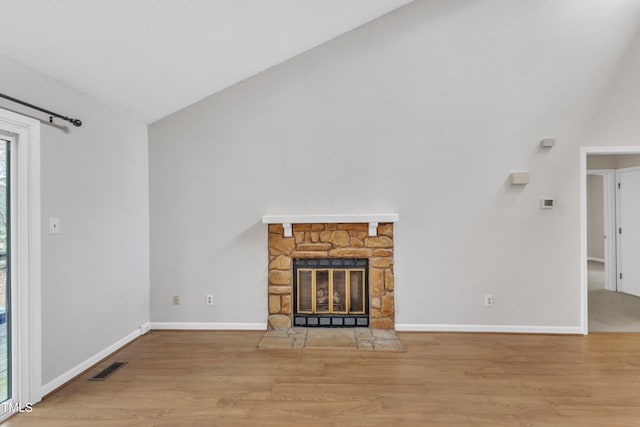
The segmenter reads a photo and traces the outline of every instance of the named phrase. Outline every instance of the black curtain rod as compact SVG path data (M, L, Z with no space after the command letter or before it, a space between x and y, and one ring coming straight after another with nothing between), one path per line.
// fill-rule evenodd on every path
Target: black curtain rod
M82 126L82 121L78 119L70 118L53 112L34 105L20 100L7 95L0 92L0 97L4 98L11 101L25 106L45 113L49 115L49 120L50 124L53 120L53 116L69 122L73 124L74 126L78 127Z

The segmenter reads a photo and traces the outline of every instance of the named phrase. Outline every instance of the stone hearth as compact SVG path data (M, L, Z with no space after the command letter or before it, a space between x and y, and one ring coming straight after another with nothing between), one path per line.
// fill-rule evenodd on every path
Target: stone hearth
M377 224L377 235L371 236L372 227L370 223L362 223L314 223L292 224L290 233L286 233L282 224L268 224L269 267L268 276L268 329L289 331L292 327L294 301L293 282L293 260L305 258L364 258L369 260L368 282L369 292L368 311L370 316L369 323L370 328L394 330L394 272L393 268L394 258L393 222Z
M260 350L288 350L292 349L321 350L348 350L371 351L405 351L394 330L363 328L293 328L288 330L270 330L266 332L256 347Z

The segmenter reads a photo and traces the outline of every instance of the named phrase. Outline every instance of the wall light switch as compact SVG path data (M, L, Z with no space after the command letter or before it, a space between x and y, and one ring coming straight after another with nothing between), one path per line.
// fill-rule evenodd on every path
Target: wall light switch
M49 234L59 234L60 232L60 220L61 219L52 217L50 218L49 219Z

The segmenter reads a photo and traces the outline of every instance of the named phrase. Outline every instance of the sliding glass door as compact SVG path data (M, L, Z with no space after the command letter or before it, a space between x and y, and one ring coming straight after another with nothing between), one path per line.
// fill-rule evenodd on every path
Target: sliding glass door
M4 402L11 398L11 343L10 312L10 262L9 258L10 238L9 214L10 186L9 154L10 142L0 139L0 403Z
M40 258L41 246L40 223L40 121L0 108L0 423L18 411L30 411L33 405L41 400L42 392L41 359Z

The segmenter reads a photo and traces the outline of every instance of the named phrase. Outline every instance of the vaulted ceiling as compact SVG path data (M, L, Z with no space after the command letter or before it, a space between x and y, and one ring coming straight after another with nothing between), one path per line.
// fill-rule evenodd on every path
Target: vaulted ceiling
M408 0L43 0L0 0L0 15L2 19L2 33L0 37L0 52L145 122L150 123L353 29L412 1Z

